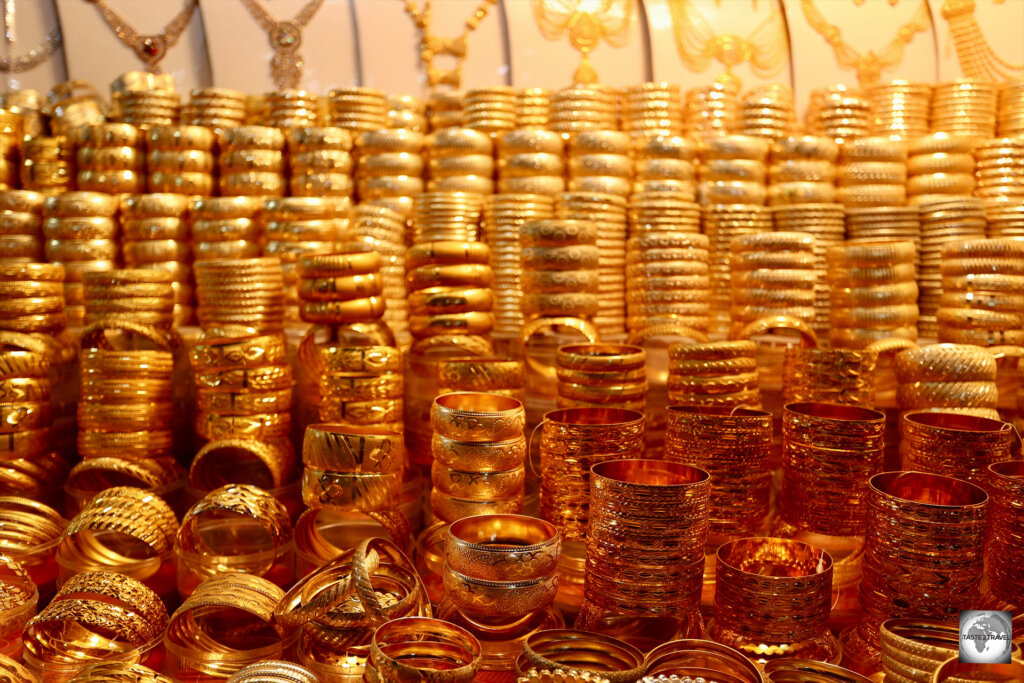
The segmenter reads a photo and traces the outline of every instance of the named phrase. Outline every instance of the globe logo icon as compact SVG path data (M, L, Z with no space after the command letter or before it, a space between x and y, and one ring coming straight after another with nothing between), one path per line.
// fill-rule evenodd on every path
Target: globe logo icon
M963 663L992 664L1010 662L1012 645L1011 612L1000 611L966 610L960 612L959 637L959 661Z

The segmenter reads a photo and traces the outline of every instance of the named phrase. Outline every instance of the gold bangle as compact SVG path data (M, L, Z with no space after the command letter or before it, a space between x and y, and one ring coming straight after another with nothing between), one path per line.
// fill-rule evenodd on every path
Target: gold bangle
M174 432L170 429L157 429L159 430L114 432L87 430L79 430L77 438L77 444L80 455L84 458L105 457L117 457L129 459L156 458L166 458L173 457Z
M525 468L521 465L508 470L485 472L455 470L435 461L432 466L431 474L433 484L441 492L463 500L488 500L494 498L502 498L522 494L525 481Z
M384 281L376 272L371 274L325 278L302 278L299 283L298 294L300 300L309 301L341 301L380 296L383 292Z
M139 561L105 546L102 541L92 536L91 532L106 530L119 531L135 538L150 549L156 559L168 557L173 550L178 523L173 511L162 499L141 489L126 487L117 487L98 493L67 526L57 549L58 562L77 564L78 568L113 566ZM98 544L102 549L99 555L89 544Z
M172 485L182 478L183 470L173 460L153 459L134 460L118 457L100 457L84 459L72 468L65 483L66 490L83 492L90 496L99 491L118 485L129 485L136 488L152 490L161 489Z
M521 388L525 380L523 361L501 357L470 357L445 358L438 361L437 370L437 380L439 389L452 389L460 391L479 391L488 392L496 390Z
M207 339L208 334L204 332L203 339L190 350L190 357L193 368L197 374L218 370L241 368L252 368L280 364L286 361L286 345L283 337L276 335L265 335L242 338L225 337L221 338Z
M51 355L42 353L17 350L4 350L0 347L0 381L16 378L48 378L51 370Z
M197 407L199 411L229 415L242 415L254 413L276 413L290 411L292 402L292 388L275 391L261 392L228 392L204 390L200 388L197 392Z
M473 312L488 312L492 309L494 300L490 288L427 287L410 293L407 298L410 311L414 314L421 315L432 315Z
M408 321L409 329L412 335L417 338L439 335L485 335L493 328L493 318L489 312L472 311L472 312L435 315L410 315Z
M402 486L401 473L387 472L336 472L305 467L302 476L302 492L304 504L312 508L322 508L326 507L367 512L388 509L400 497Z
M235 555L248 554L244 546L238 547L245 541L237 541L224 548L212 548L200 533L201 520L206 514L216 519L223 519L227 516L249 518L256 521L263 529L272 549L277 549L292 542L292 527L287 509L269 493L258 487L242 484L235 484L218 488L205 496L188 510L183 517L177 536L177 550L181 552L203 555ZM252 552L260 552L266 549L260 541L245 539L254 545Z
M459 264L455 265L427 265L409 269L406 278L407 286L410 292L430 287L448 287L483 288L491 285L493 278L493 271L489 265L479 264Z
M293 383L293 373L290 365L284 364L278 364L259 367L228 369L196 374L196 383L199 388L232 393L249 391L258 392L279 391L291 388Z
M556 351L556 365L561 368L589 372L607 372L614 373L630 371L644 368L646 363L646 351L640 347L625 345L595 344L574 344L562 346Z
M361 322L378 319L385 313L386 301L381 297L373 296L371 297L341 301L305 301L300 304L300 314L303 320L315 324L334 325Z
M404 466L404 441L401 434L381 428L348 426L335 424L314 424L307 427L303 443L302 455L303 463L308 467L339 472L400 472Z
M79 429L109 432L154 431L171 430L174 411L174 404L170 401L162 401L149 403L121 404L99 403L83 397L77 405L77 419Z
M379 253L371 252L361 253L329 254L310 255L299 259L299 273L301 278L334 278L373 274L379 271L381 262Z
M287 438L291 430L291 412L282 413L260 413L237 415L226 415L215 413L198 413L196 420L196 431L204 439L215 440L241 438L261 440Z
M567 670L572 673L595 672L612 683L628 683L639 678L644 667L644 655L633 646L609 636L572 630L549 630L537 632L526 639L522 657L532 666L541 670Z
M103 217L69 217L67 218L48 218L43 221L42 230L44 238L48 240L112 240L117 238L118 225L114 219Z
M417 617L406 617L385 623L374 634L370 648L370 663L381 680L396 683L411 683L428 679L438 679L450 683L469 683L475 676L480 667L482 650L479 641L469 632L453 624L437 619Z
M431 411L431 426L440 435L457 441L472 442L485 442L504 441L521 436L525 427L525 413L521 402L515 399L482 393L463 392L442 395L435 399Z
M279 444L243 439L224 439L209 442L202 447L194 458L189 471L189 484L198 490L209 491L232 482L231 473L245 472L247 482L268 490L279 488L288 482L294 463L294 453L283 443Z
M556 570L561 546L561 536L556 527L548 522L536 518L519 515L492 515L466 518L450 524L445 539L445 555L447 566L455 571L485 580L500 581L530 580L548 576Z
M59 195L49 197L45 200L43 214L47 217L63 217L96 216L113 217L117 210L119 202L118 197L104 193L80 191L76 192L66 192Z
M733 339L747 339L774 329L787 329L797 331L801 336L801 342L803 346L815 349L818 345L817 333L805 322L789 316L779 315L759 319L748 324L733 335Z
M542 609L551 603L557 591L558 575L556 571L542 577L512 581L490 581L467 576L446 566L441 575L446 598L456 605L461 613L471 618L488 618L499 617L515 620Z
M11 460L34 457L47 450L52 446L52 429L49 426L36 429L0 434L0 461Z
M67 683L118 683L124 681L138 681L148 683L175 683L172 679L141 664L126 662L101 662L87 666Z
M480 242L436 241L432 241L424 244L411 246L406 253L406 268L412 270L421 266L434 265L441 265L488 264L490 254L487 245Z

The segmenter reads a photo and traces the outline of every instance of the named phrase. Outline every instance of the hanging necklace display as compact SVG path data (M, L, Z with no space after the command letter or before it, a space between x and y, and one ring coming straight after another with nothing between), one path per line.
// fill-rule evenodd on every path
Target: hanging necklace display
M813 0L800 0L803 14L810 25L833 49L837 62L841 68L855 71L861 88L878 83L884 71L898 65L902 60L906 46L911 42L916 34L927 30L931 23L927 0L921 0L921 4L909 21L898 29L896 37L880 52L869 51L862 53L856 50L842 39L839 27L829 24L815 5Z
M149 35L142 35L102 0L85 0L97 7L104 20L113 31L121 42L133 50L150 73L161 73L159 64L166 55L168 50L174 46L187 26L198 4L198 0L186 0L185 6L160 33Z
M462 68L467 54L467 41L469 36L478 26L498 0L485 0L479 5L465 22L463 32L455 38L447 38L430 34L431 0L424 0L422 8L418 8L413 0L406 0L405 11L410 17L420 33L420 61L426 72L428 88L433 91L439 86L447 86L457 90L461 87ZM455 68L443 69L435 66L434 59L440 55L445 55L455 59Z
M17 39L16 32L15 0L4 0L4 35L6 54L0 60L0 73L20 73L34 68L51 56L62 43L62 36L59 24L49 31L43 41L24 54L18 57L10 57Z
M769 79L779 73L785 64L790 49L782 16L778 8L774 8L768 17L746 36L731 34L717 34L708 21L691 0L669 0L674 35L678 52L682 60L691 71L701 73L708 69L713 58L725 67L725 72L715 80L725 86L732 86L737 92L741 84L733 69L743 63L748 63L754 74L763 79Z
M598 76L588 57L602 39L614 47L624 47L628 42L628 32L636 6L636 0L601 0L597 3L590 0L532 0L535 20L542 35L547 39L553 41L561 39L563 34L567 34L570 44L581 54L581 61L574 75L574 83L578 85L598 83Z
M325 0L310 0L292 20L279 21L275 19L254 0L242 0L252 16L268 35L268 39L275 54L271 62L271 75L278 90L298 88L300 82L304 65L303 58L299 52L302 42L302 31L322 5Z
M975 15L976 0L945 0L940 13L948 21L950 34L964 77L968 79L995 82L1019 80L1024 72L1024 65L1011 64L1000 58L985 38ZM949 43L946 47L948 55Z

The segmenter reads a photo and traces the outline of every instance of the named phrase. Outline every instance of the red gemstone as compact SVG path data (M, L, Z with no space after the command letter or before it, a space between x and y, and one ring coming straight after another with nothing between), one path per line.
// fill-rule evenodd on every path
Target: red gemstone
M146 54L150 56L157 56L160 52L160 46L158 41L151 39L146 39L143 44L143 49Z

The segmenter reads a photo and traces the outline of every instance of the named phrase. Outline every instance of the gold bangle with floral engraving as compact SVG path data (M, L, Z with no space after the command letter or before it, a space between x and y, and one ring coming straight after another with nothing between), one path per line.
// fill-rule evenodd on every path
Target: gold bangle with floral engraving
M391 429L402 427L404 404L403 399L381 399L365 401L348 401L334 397L322 397L319 409L319 418L326 422L338 422L350 425L372 426Z
M402 370L402 357L399 349L391 346L368 346L364 347L328 345L315 346L316 362L310 364L309 369L316 372L325 371L341 373L368 374L378 374L386 372L397 372ZM307 336L300 347L300 357L304 362L309 360L307 347L313 345L312 336Z
M218 488L205 496L185 513L177 536L177 547L180 551L201 555L230 555L245 554L244 550L237 547L211 547L200 531L204 518L215 519L237 516L254 519L265 533L265 539L245 539L259 549L266 548L260 541L267 540L271 548L276 549L291 542L293 533L287 509L269 493L258 487L242 484L233 484Z
M201 411L226 415L242 415L254 413L276 413L290 411L292 402L292 389L288 388L276 391L258 392L249 391L245 392L230 392L205 390L199 387L197 394L197 408Z
M257 367L219 370L210 372L196 373L196 383L199 388L213 390L221 392L268 391L278 391L290 388L293 383L293 375L291 367L285 364Z
M286 345L283 337L276 335L264 335L235 340L227 339L216 339L216 343L210 343L204 339L191 348L190 355L193 368L197 374L215 370L234 368L252 368L283 363L286 359Z
M400 373L387 373L379 375L355 376L345 373L323 373L319 380L319 387L321 395L334 397L344 401L361 401L385 399L398 399L403 397L404 385L404 375Z
M314 424L307 427L303 444L303 463L309 467L337 472L400 472L404 465L404 440L400 433L384 429L333 424Z
M432 464L431 475L433 485L441 492L463 500L480 500L484 501L516 495L521 493L525 484L525 467L521 466L508 470L482 473L478 472L454 470L436 461Z
M263 413L239 415L227 415L215 413L200 413L196 419L196 432L203 438L213 440L237 438L247 438L264 440L269 439L286 438L291 430L291 413Z
M351 510L370 511L381 510L393 506L400 496L402 487L401 474L392 472L337 472L305 467L302 476L302 491L304 504L312 508L332 507Z
M434 315L413 315L408 318L409 329L413 336L419 338L437 335L485 335L493 328L493 319L490 313L477 311L470 312Z
M476 392L461 392L442 395L435 399L431 411L431 424L436 433L444 437L459 441L479 442L505 441L522 435L525 427L525 413L521 402L515 399Z

